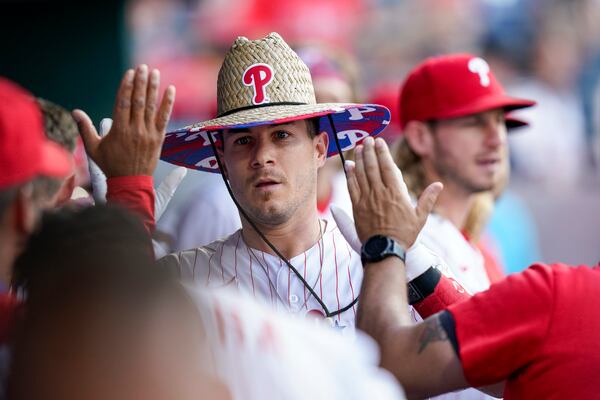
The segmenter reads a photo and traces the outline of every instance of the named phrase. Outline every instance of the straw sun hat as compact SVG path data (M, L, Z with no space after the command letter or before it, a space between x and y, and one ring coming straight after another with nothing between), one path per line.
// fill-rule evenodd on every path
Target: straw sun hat
M204 171L218 173L219 169L208 135L217 143L221 140L221 134L224 129L243 128L268 124L277 124L320 116L319 124L320 131L326 131L329 136L328 156L338 154L338 149L345 151L354 147L369 135L378 135L390 122L390 112L386 107L372 104L360 104L316 103L311 77L308 67L277 33L272 33L262 39L251 41L244 37L238 37L226 55L218 76L217 88L218 118L197 123L167 134L162 150L161 159L170 163Z

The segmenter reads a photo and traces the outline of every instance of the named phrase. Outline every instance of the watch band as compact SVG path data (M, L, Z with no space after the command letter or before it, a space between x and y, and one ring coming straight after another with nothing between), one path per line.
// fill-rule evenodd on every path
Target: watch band
M361 261L363 266L368 263L380 261L390 256L395 256L399 258L404 262L406 257L406 252L404 248L393 239L391 237L380 235L374 235L366 241L361 250ZM375 240L385 240L387 243L386 247L379 252L372 255L368 250L369 244Z
M408 301L409 305L413 305L421 301L433 293L441 278L442 274L436 267L429 267L425 272L414 279L407 284L408 288Z

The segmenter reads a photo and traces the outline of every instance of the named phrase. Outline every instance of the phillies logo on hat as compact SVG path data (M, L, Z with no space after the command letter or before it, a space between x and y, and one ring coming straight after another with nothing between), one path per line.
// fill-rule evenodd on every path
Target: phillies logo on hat
M246 86L252 86L254 91L253 97L252 101L254 105L258 105L271 102L266 92L266 88L272 81L274 73L272 68L270 65L262 63L258 63L250 66L244 71L242 78L243 84Z
M468 63L468 67L469 71L479 75L480 83L482 86L486 87L490 85L490 69L489 65L486 61L479 57L471 58Z

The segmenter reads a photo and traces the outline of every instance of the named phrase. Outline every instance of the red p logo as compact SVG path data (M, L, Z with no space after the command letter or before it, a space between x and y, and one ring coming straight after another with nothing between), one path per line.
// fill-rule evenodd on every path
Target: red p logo
M270 100L266 93L266 86L271 83L274 73L272 67L266 64L258 63L250 66L244 71L242 79L245 86L253 86L254 93L252 101L256 105L265 103L269 103Z

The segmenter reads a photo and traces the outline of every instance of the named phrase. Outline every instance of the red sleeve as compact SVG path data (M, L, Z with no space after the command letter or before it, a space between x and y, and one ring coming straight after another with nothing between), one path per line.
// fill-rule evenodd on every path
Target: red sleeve
M522 273L512 275L500 282L491 286L489 290L475 295L469 300L453 305L448 308L455 320L456 335L463 369L468 382L476 387L494 383L504 380L535 357L540 350L549 326L553 305L554 276L551 267L543 265L534 265Z
M155 195L153 185L153 180L152 176L123 176L119 177L107 178L107 202L117 204L131 210L139 215L148 231L152 233L155 229L154 208Z
M442 275L433 292L421 301L413 305L416 311L417 311L423 320L430 316L447 308L453 304L469 299L472 296L455 280Z

